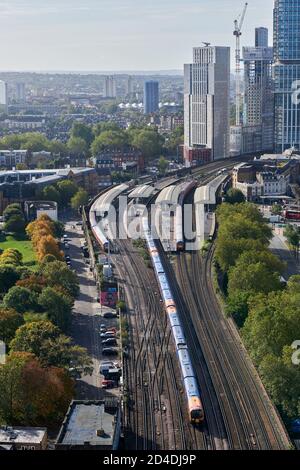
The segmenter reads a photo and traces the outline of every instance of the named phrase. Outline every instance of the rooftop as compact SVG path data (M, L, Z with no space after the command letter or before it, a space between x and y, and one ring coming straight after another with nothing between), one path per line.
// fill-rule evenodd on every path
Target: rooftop
M0 441L2 444L23 443L40 443L43 439L47 432L46 428L22 427L11 427L5 426L0 428Z
M97 446L113 446L116 423L117 407L115 412L107 412L104 401L84 402L78 402L74 401L72 403L64 423L57 440L57 444L69 446L80 446L84 445Z

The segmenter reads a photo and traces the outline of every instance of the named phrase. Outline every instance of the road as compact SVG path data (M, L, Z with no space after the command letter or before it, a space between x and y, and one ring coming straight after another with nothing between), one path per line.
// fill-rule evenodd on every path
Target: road
M285 239L282 233L283 229L274 229L273 232L274 236L271 242L270 247L271 251L287 264L287 268L283 276L287 279L292 276L300 274L300 266L299 264L289 249L285 241Z
M70 249L65 253L69 255L72 261L72 267L76 272L78 276L80 285L80 294L74 305L71 335L76 343L81 346L86 348L93 361L94 370L92 376L85 376L77 381L77 399L101 399L108 394L107 390L101 389L102 377L99 373L100 363L102 359L101 350L101 344L99 331L101 324L107 324L109 321L109 326L116 326L116 320L104 320L100 314L112 310L105 307L101 308L100 304L97 301L97 287L93 275L90 271L89 266L85 264L84 258L81 252L80 241L84 236L81 227L76 226L76 221L69 221L66 225L66 234L68 234ZM114 389L109 391L109 394L118 394L118 389Z

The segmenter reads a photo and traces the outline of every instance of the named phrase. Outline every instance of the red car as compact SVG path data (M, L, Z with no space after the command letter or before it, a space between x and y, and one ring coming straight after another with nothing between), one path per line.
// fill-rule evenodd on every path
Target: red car
M116 383L112 380L103 380L102 383L102 388L106 389L113 388L114 388L115 384Z

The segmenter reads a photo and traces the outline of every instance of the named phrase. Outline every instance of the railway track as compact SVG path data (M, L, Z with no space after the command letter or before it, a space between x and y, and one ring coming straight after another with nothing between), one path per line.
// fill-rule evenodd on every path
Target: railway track
M130 352L132 360L126 362L127 376L130 376L128 385L131 390L130 403L135 403L134 410L129 411L131 416L127 421L135 429L135 449L180 449L193 448L193 444L188 441L189 432L186 428L185 418L182 414L182 405L175 372L170 352L170 333L164 312L162 311L156 285L151 290L151 281L143 260L129 241L123 241L118 243L124 271L126 272L127 283L130 291L129 295L136 299L134 313L131 317L133 335L132 342L135 346ZM167 423L165 410L167 408ZM142 304L147 308L141 309Z

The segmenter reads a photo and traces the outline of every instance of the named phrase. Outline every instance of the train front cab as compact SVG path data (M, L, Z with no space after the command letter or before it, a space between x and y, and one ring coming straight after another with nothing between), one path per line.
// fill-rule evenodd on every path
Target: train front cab
M196 397L191 397L189 400L189 405L190 421L192 425L199 426L204 422L204 413L203 409L202 404L199 398L199 397L194 396Z

